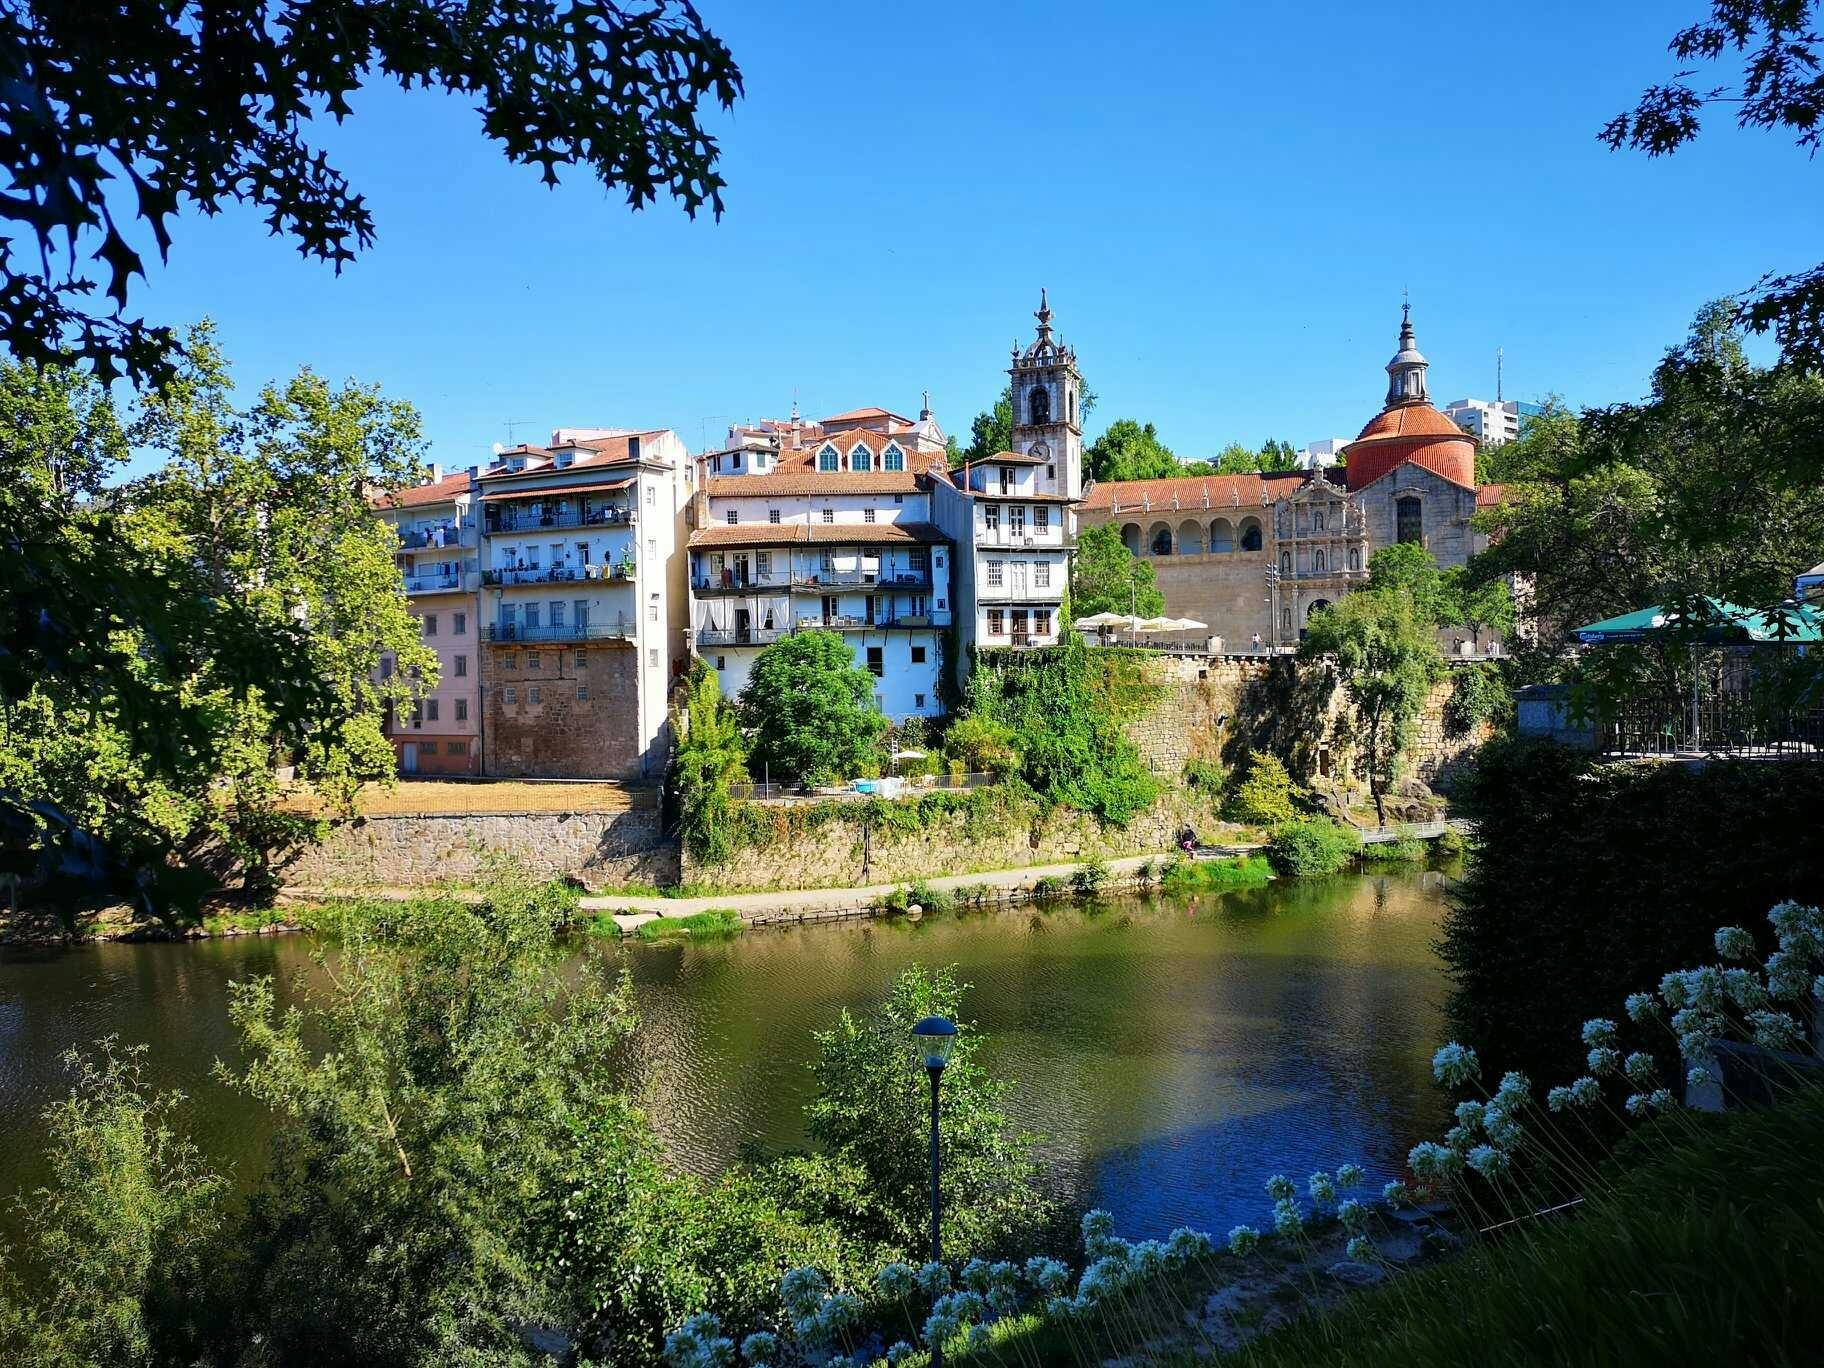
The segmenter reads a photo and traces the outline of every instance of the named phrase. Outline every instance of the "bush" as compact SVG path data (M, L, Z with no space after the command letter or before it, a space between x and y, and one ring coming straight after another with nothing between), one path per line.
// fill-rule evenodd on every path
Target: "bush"
M1477 854L1450 895L1441 948L1454 987L1448 1006L1456 1036L1488 1057L1538 1077L1571 1077L1582 1065L1576 1035L1583 1020L1608 1013L1628 993L1708 955L1716 928L1727 924L1762 925L1766 908L1783 900L1824 904L1824 841L1818 837L1824 804L1824 763L1719 761L1698 765L1599 765L1585 754L1547 743L1497 741L1485 747L1460 801L1478 823Z
M1075 870L1070 877L1072 890L1080 896L1091 896L1100 890L1111 877L1111 869L1101 857L1093 856Z
M1258 886L1272 879L1272 869L1267 859L1260 856L1245 856L1232 859L1206 861L1178 860L1168 865L1161 879L1161 891L1173 894L1183 894Z
M706 940L725 939L741 932L745 926L738 912L728 908L714 908L682 917L662 917L641 924L634 933L639 940L649 943L675 939Z
M1361 851L1360 837L1353 829L1320 819L1283 824L1275 830L1267 846L1267 857L1274 872L1285 876L1302 877L1336 873L1348 867Z
M1299 814L1299 800L1303 793L1278 757L1268 752L1256 752L1251 756L1247 776L1231 795L1224 815L1231 821L1271 827L1294 821Z
M944 748L954 773L990 773L1000 776L1018 772L1019 756L1014 744L1015 733L1011 727L986 717L966 716L953 723L946 734Z
M1468 849L1468 843L1464 836L1452 827L1446 826L1442 833L1433 840L1431 847L1433 856L1446 859L1462 857Z
M1185 762L1182 776L1185 787L1195 794L1211 799L1220 796L1227 782L1227 773L1218 762L1206 759L1193 758Z
M1362 861L1382 864L1422 862L1428 858L1429 851L1425 842L1409 836L1404 836L1388 842L1363 843L1359 852Z
M1034 883L1030 894L1035 901L1049 901L1064 897L1070 886L1064 879L1054 876L1043 876Z
M1514 717L1515 701L1501 668L1492 662L1462 667L1456 671L1450 696L1442 712L1447 736L1456 737L1467 735L1486 724L1498 730L1506 730Z

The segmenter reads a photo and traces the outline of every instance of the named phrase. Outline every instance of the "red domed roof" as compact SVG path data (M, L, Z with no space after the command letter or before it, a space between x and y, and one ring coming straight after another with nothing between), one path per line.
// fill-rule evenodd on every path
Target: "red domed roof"
M1469 440L1469 435L1451 419L1427 403L1407 403L1385 409L1369 421L1357 437L1357 442L1375 439L1427 436L1445 436Z

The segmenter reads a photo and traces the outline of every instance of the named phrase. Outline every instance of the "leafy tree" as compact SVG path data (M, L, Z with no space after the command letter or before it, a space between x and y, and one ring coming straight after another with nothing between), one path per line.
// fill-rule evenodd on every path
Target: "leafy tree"
M1668 49L1682 68L1666 83L1649 86L1633 109L1610 119L1598 137L1613 150L1626 146L1654 157L1673 153L1700 135L1704 110L1719 103L1733 110L1738 127L1788 131L1808 154L1816 154L1824 131L1824 41L1818 33L1819 0L1711 0L1708 17L1676 32ZM1772 329L1788 358L1814 371L1824 367L1824 264L1791 275L1764 275L1752 294L1732 310L1733 318L1758 332ZM1694 86L1695 65L1737 59L1740 66L1735 85Z
M1077 551L1071 563L1071 591L1073 612L1080 617L1106 612L1137 613L1145 617L1162 614L1166 601L1157 586L1155 569L1151 562L1134 556L1122 542L1119 527L1105 524L1084 529L1079 536Z
M874 703L875 676L857 665L843 635L826 630L793 634L765 648L757 657L748 684L739 698L740 717L752 740L749 770L817 782L853 774L877 758L878 743L888 724Z
M1295 820L1300 810L1301 790L1279 758L1270 752L1256 751L1250 758L1246 777L1231 791L1224 813L1232 820L1255 825L1274 827Z
M25 1276L10 1273L0 1261L0 1335L9 1363L51 1368L194 1361L185 1331L186 1309L213 1276L212 1244L227 1183L204 1167L194 1146L171 1129L180 1095L150 1092L142 1075L143 1046L122 1050L109 1038L88 1057L71 1050L64 1059L76 1076L70 1096L44 1109L51 1180L23 1203Z
M82 361L105 380L124 370L136 379L163 380L171 373L176 340L169 331L123 315L131 279L145 264L120 223L130 207L163 259L186 203L210 215L239 202L262 211L271 230L338 269L373 242L374 223L365 201L307 136L313 115L351 116L351 99L376 73L406 90L434 87L474 102L487 133L513 162L539 167L548 185L579 164L638 209L664 191L690 211L722 209L716 142L699 121L705 99L731 107L742 80L728 50L683 0L632 8L611 0L457 4L449 0L355 0L334 6L302 0L103 6L24 0L0 10L0 62L9 94L0 103L0 151L13 190L0 212L27 231L35 253L0 245L0 340L19 359L40 363ZM115 305L111 314L87 310L99 284Z
M1504 579L1478 580L1467 567L1459 566L1443 572L1440 583L1445 625L1462 627L1470 632L1475 649L1480 650L1480 637L1485 631L1507 636L1515 626L1516 614L1512 591Z
M1220 451L1214 461L1214 472L1220 474L1244 474L1258 472L1262 467L1259 453L1239 443L1231 442Z
M1158 438L1154 425L1124 418L1115 420L1085 451L1085 464L1088 475L1096 481L1120 481L1168 478L1183 473L1179 460Z
M929 1092L911 1044L911 1027L924 1016L941 1015L958 1022L958 1034L940 1089L940 1122L943 1138L943 1235L946 1254L954 1258L993 1254L1042 1223L1051 1206L1036 1189L1031 1137L1017 1130L1003 1109L1004 1086L992 1080L977 1060L982 1037L960 1014L964 989L950 967L934 971L915 965L899 974L880 1009L863 1021L844 1011L833 1029L817 1033L818 1055L812 1066L818 1092L806 1109L809 1135L823 1147L818 1164L853 1171L855 1204L836 1218L854 1234L877 1239L911 1255L924 1246L929 1226Z
M1449 620L1452 607L1445 577L1430 552L1415 542L1393 544L1376 550L1370 557L1368 589L1405 596L1421 619L1434 627Z
M959 718L949 728L944 738L945 752L968 772L1004 775L1017 772L1020 762L1016 735L1011 727L989 718L971 715Z
M1375 805L1378 824L1385 825L1384 795L1397 777L1399 763L1413 741L1417 722L1432 688L1445 670L1432 622L1423 615L1412 594L1393 589L1368 589L1350 594L1313 614L1299 653L1306 658L1329 657L1354 708L1354 739Z
M1262 471L1288 471L1296 468L1298 452L1288 440L1269 438L1263 445L1260 451L1260 467Z
M673 709L673 731L677 738L673 759L673 775L681 803L680 826L683 843L694 859L709 866L725 861L734 846L729 824L729 786L746 778L746 751L734 709L722 699L717 673L699 658L692 662L687 698L681 710Z

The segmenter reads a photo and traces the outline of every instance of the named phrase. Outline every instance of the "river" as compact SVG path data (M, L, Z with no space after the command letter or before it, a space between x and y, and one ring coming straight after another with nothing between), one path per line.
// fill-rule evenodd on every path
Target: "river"
M1443 909L1444 874L1420 870L1297 881L1186 899L1112 897L1089 905L751 930L724 942L591 947L583 952L626 957L642 1014L638 1088L678 1164L712 1174L750 1140L778 1148L801 1143L812 1033L844 1009L866 1010L906 964L953 965L970 988L964 1011L988 1036L982 1062L1010 1084L1009 1110L1043 1139L1044 1170L1058 1195L1110 1207L1123 1234L1149 1237L1186 1223L1218 1233L1268 1214L1260 1183L1274 1170L1303 1175L1353 1159L1377 1176L1397 1173L1408 1145L1436 1129L1442 1109L1427 1064L1443 1033L1444 978L1432 947ZM243 938L175 944L106 944L55 951L0 949L0 1202L43 1176L41 1109L67 1086L58 1058L68 1048L109 1034L147 1046L147 1077L188 1095L180 1120L210 1158L248 1181L257 1173L266 1133L257 1109L210 1077L211 1064L236 1050L224 1013L231 980L271 973L282 992L314 971L306 938Z

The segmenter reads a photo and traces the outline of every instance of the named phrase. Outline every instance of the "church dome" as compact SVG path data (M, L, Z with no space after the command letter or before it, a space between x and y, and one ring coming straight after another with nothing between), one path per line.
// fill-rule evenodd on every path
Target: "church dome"
M1418 350L1408 307L1403 316L1398 352L1388 364L1389 386L1384 409L1366 424L1355 441L1344 449L1346 480L1350 489L1359 489L1379 479L1402 464L1414 463L1465 487L1474 488L1476 440L1429 403L1426 383L1427 361Z

